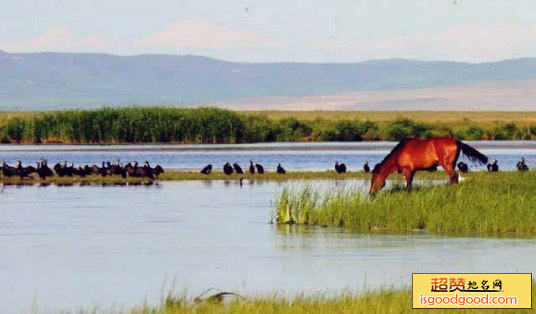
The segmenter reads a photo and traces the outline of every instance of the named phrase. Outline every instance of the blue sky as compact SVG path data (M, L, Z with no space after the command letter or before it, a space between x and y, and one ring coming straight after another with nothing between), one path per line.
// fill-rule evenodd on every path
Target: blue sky
M123 0L0 0L0 49L10 52L59 51L68 52L104 52L129 55L147 53L196 54L236 61L264 62L277 61L332 62L349 62L392 57L432 60L444 60L480 62L536 55L536 0L424 0L334 0L330 1L310 0L155 0L151 1Z

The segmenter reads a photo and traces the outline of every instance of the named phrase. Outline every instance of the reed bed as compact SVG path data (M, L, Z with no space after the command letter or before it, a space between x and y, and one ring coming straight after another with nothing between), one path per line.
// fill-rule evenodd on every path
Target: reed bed
M219 302L213 301L195 302L184 295L178 296L168 296L159 307L143 306L137 309L132 310L131 313L141 314L152 313L156 314L193 313L230 313L243 314L257 313L308 314L347 313L366 314L371 313L375 314L392 313L430 313L428 309L418 310L412 310L412 301L411 290L407 289L401 290L383 289L378 291L361 294L354 294L349 291L333 297L327 297L321 293L309 295L299 295L289 299L275 295L266 297L261 296L241 298L233 298L228 302ZM533 313L532 309L520 310L496 309L492 313ZM459 313L460 309L435 309L433 313ZM532 293L533 309L536 301L536 286L533 282ZM472 309L470 313L489 313L490 309Z
M317 225L343 227L362 232L380 231L399 233L423 231L439 234L474 236L536 236L536 172L503 172L501 173L476 173L467 177L466 181L458 185L441 185L416 187L411 193L403 192L399 186L379 193L374 199L361 192L348 190L334 190L321 192L310 187L294 190L286 188L276 200L274 210L277 224L290 224Z
M307 114L292 112L241 112L215 108L192 108L188 109L157 107L133 107L129 108L105 108L93 110L71 110L47 112L14 113L8 112L0 113L0 143L56 143L79 144L152 143L202 143L209 144L314 141L363 141L398 140L409 137L422 138L442 136L450 136L465 140L523 140L536 139L536 121L534 113L519 114L505 113L502 117L496 113L441 113L403 112L399 113L385 112L314 112ZM458 117L457 121L451 117Z

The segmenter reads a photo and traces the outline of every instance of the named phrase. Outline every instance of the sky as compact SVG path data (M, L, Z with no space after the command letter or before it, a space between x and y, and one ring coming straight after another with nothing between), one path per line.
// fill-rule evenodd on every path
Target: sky
M253 0L32 0L0 0L0 49L9 52L101 52L125 55L153 53L170 54L195 54L232 61L255 62L357 62L370 59L399 58L472 62L486 62L512 58L536 56L536 0L530 0Z

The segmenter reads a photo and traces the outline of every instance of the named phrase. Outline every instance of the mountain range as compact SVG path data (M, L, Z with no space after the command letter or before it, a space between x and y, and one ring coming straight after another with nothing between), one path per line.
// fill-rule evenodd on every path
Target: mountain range
M427 102L411 101L419 98L422 93L433 95L435 100L445 100L446 95L456 94L457 89L464 89L464 94L483 93L482 86L496 92L501 88L506 88L499 94L505 98L497 104L497 95L487 101L485 97L476 103L470 98L455 99L458 106L481 110L489 109L488 103L496 110L531 110L535 103L536 58L524 58L485 63L467 63L440 61L424 61L401 59L372 60L358 63L252 63L229 62L200 56L184 55L147 55L125 56L91 53L8 53L0 50L0 110L44 110L66 108L85 108L121 105L165 105L182 106L217 105L238 109L285 109L290 104L298 104L292 109L405 110L445 109L427 97ZM335 101L341 95L347 98L342 106ZM374 100L379 94L382 101Z

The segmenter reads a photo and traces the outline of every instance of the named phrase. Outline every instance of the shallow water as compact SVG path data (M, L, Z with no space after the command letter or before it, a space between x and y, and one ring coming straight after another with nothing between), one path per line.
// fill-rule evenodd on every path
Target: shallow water
M99 164L103 161L115 161L119 159L124 162L135 160L142 162L147 160L154 164L160 164L165 168L171 168L185 170L199 170L209 163L219 170L225 162L238 163L244 167L248 166L250 160L263 164L267 170L274 171L278 163L282 163L285 168L290 171L301 170L325 170L332 169L336 161L343 162L348 166L349 170L361 170L365 161L369 161L371 165L380 162L383 158L397 143L391 142L326 142L324 143L281 143L226 145L70 145L0 145L0 159L12 164L19 160L26 164L33 164L41 158L49 159L49 164L66 161L72 162L76 165L83 164ZM489 156L498 160L500 168L506 170L515 169L515 164L524 156L530 168L536 167L536 142L526 141L481 141L479 142L467 142ZM459 159L468 163L472 170L484 170L486 167L476 167L463 157Z
M211 287L250 294L283 291L288 294L321 290L336 291L343 288L376 288L384 285L409 286L412 272L535 272L536 241L523 239L448 238L422 234L404 235L355 234L336 228L301 228L269 224L272 202L283 187L310 184L297 181L281 183L245 181L242 187L235 181L185 181L181 182L163 182L149 186L117 186L113 187L91 186L0 186L0 312L10 313L30 309L34 303L47 310L90 308L95 305L105 309L136 306L146 300L151 304L156 304L169 287L186 288L194 296ZM321 188L330 189L336 186L364 188L364 180L330 182L326 181L312 183Z

